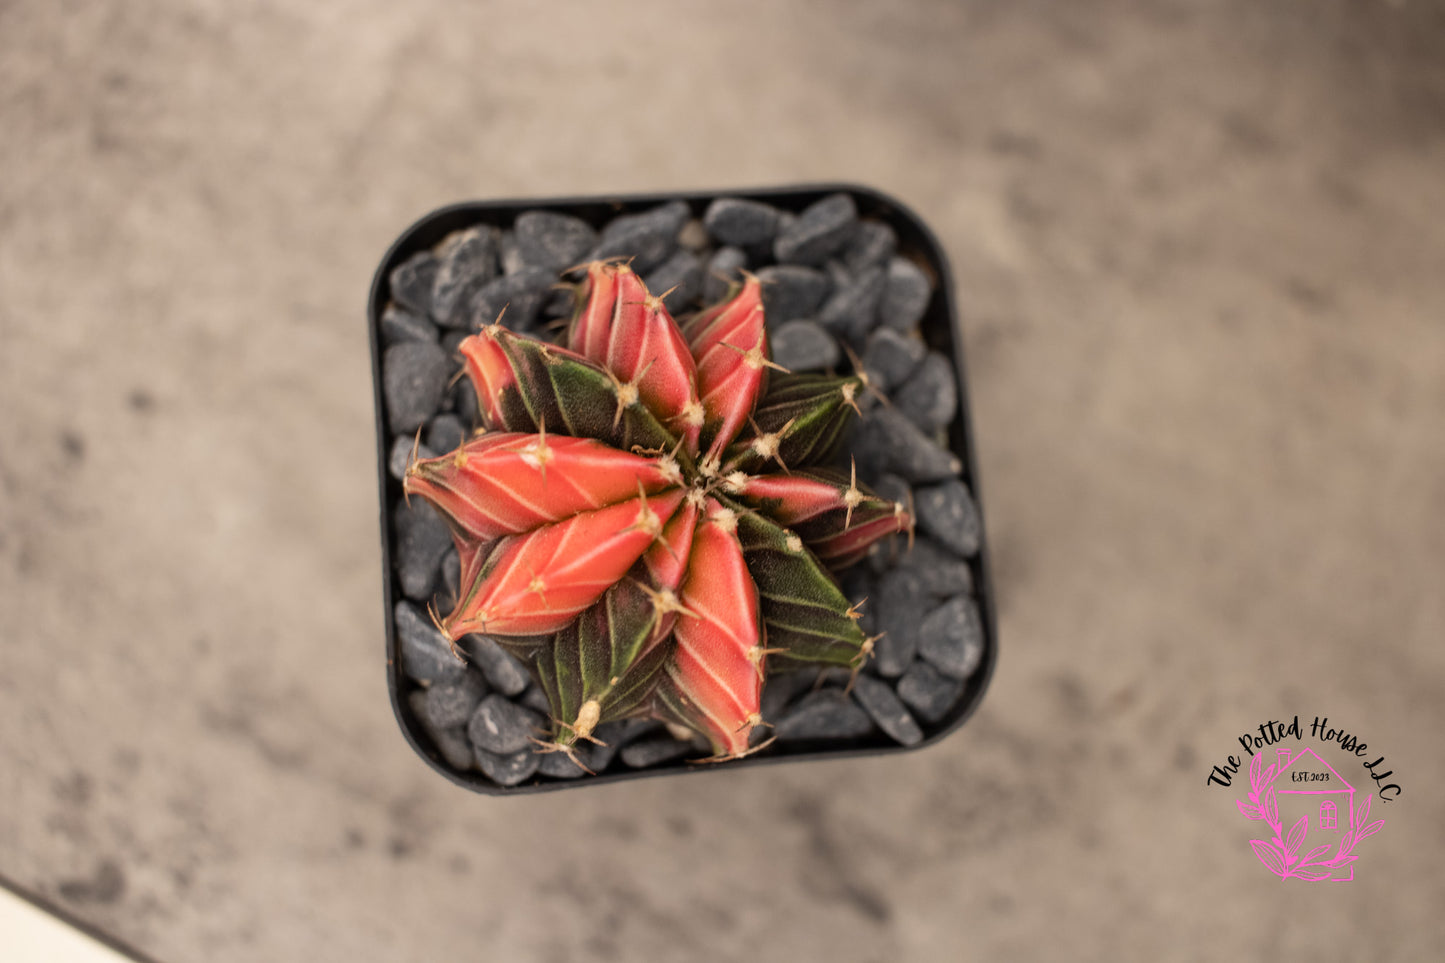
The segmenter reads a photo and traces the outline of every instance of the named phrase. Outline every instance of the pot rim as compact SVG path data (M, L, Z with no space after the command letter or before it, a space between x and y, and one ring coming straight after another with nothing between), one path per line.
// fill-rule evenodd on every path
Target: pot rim
M641 778L713 771L733 771L748 766L865 757L920 749L934 745L955 731L975 713L995 673L998 654L997 617L967 383L962 328L956 307L951 269L938 237L910 206L875 188L845 181L762 187L466 201L440 206L416 220L389 246L373 277L367 309L372 363L389 695L396 721L411 748L433 768L458 786L486 795L506 796L594 786ZM959 410L948 430L949 447L964 465L962 475L976 503L981 520L978 552L969 561L984 632L984 654L943 726L912 746L872 739L867 745L836 741L800 742L790 751L735 760L724 766L682 764L602 773L571 779L546 779L510 787L497 785L475 770L463 774L448 767L432 747L402 699L403 682L393 612L399 597L391 557L391 508L401 489L388 470L389 450L383 394L380 316L389 300L389 276L393 269L417 252L431 248L451 231L481 223L511 224L517 214L530 209L562 210L595 222L681 199L700 217L702 205L721 197L759 200L795 212L826 195L843 192L853 196L861 217L883 220L899 235L899 253L921 256L936 277L935 291L920 327L931 348L952 352Z

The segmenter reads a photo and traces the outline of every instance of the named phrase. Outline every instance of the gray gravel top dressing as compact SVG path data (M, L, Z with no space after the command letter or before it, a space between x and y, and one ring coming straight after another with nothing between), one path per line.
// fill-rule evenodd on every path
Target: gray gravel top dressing
M863 627L878 637L873 657L854 681L845 670L805 670L769 676L762 704L777 744L756 758L862 747L913 746L940 731L984 662L991 639L975 593L982 535L980 514L949 436L961 427L954 361L927 340L919 327L936 292L928 267L911 260L892 224L860 215L858 202L846 192L832 192L794 211L757 199L723 196L704 204L673 200L594 222L538 205L497 222L464 227L400 261L387 277L379 323L381 387L386 433L385 469L393 483L402 477L414 443L423 457L455 449L474 426L477 399L450 352L467 332L502 315L503 325L538 337L555 337L573 308L570 293L558 288L558 272L593 258L627 256L655 294L671 290L667 307L679 317L721 298L742 269L762 278L772 356L791 371L848 372L859 357L873 387L839 464L856 457L860 477L916 514L917 538L898 536L874 546L867 559L839 575L846 596L863 604ZM579 744L575 759L539 749L549 730L545 699L522 663L485 636L467 636L454 647L433 626L426 606L448 612L458 595L459 564L445 524L422 499L395 500L390 513L390 560L397 593L392 615L406 710L437 763L474 784L478 773L496 787L586 782L596 773L684 767L709 753L702 739L679 739L655 722L636 720L599 726L596 743Z

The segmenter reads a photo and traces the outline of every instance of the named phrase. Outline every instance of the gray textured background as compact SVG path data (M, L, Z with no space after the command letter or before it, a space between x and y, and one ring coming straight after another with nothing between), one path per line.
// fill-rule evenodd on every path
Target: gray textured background
M0 12L0 873L169 961L471 959L1023 959L1425 958L1445 942L1445 813L1438 736L1445 725L1445 22L1437 2L1018 3L515 5L138 3L6 3ZM1004 655L977 719L938 748L890 759L718 773L510 801L471 797L432 774L401 740L385 696L365 295L373 267L395 234L429 208L458 199L783 183L839 177L880 186L923 212L943 238L960 280L989 527L996 551ZM1230 794L1203 784L1244 728L1293 712L1328 715L1386 753L1404 790L1347 887L1280 883L1254 862Z

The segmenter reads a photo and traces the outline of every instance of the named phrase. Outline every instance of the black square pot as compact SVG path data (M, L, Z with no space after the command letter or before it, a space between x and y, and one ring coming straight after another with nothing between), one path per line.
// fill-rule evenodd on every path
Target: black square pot
M515 785L503 786L476 768L454 768L415 709L417 685L403 670L394 610L403 593L394 561L397 557L395 511L402 498L401 484L388 468L395 437L390 430L383 387L383 316L392 299L392 272L418 253L432 249L452 232L481 225L507 229L523 211L544 210L575 216L599 229L617 215L636 213L679 200L687 204L694 219L702 216L711 202L721 197L757 200L796 215L820 199L842 192L852 197L860 218L885 223L897 237L897 255L912 261L930 277L934 289L918 329L929 349L953 359L959 408L947 431L947 444L962 466L961 474L981 512L978 474L967 396L962 338L947 261L935 235L916 214L894 199L870 188L849 184L826 184L762 189L551 199L467 202L444 207L426 215L401 234L382 260L372 284L368 312L374 379L388 682L393 709L404 736L418 754L447 779L476 792L504 795L577 787L648 776L704 771L725 772L736 768L813 759L834 759L914 749L934 743L961 725L976 710L990 681L997 658L996 618L986 540L980 530L977 551L967 559L983 638L982 655L950 707L922 726L923 738L912 746L901 745L879 731L857 739L801 741L775 745L764 753L719 765L692 765L685 758L652 768L627 769L616 759L607 770L577 778L551 778L538 771ZM449 747L454 762L462 750L455 743Z

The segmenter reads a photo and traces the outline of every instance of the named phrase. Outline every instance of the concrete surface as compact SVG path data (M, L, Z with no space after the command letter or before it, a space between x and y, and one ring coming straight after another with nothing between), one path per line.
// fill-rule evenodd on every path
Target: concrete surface
M139 3L0 4L0 835L0 872L164 961L480 959L540 960L1425 959L1445 943L1445 807L1437 746L1445 711L1445 19L1433 2L737 4ZM413 758L394 725L384 690L365 294L373 266L396 233L433 205L465 198L781 183L836 177L878 185L924 211L945 241L961 281L989 528L996 548L1004 649L998 677L979 717L942 746L911 756L668 779L520 801L474 799ZM1250 825L1205 777L1261 720L1325 714L1386 754L1403 789L1348 887L1280 882L1249 856Z

